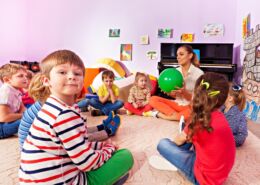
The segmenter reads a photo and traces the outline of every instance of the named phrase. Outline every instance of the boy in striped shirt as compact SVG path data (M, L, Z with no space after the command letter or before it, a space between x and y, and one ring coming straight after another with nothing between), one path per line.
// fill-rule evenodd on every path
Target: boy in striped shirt
M81 59L74 53L68 50L59 50L48 55L41 63L41 71L44 76L42 84L50 89L51 95L42 107L35 119L24 144L21 155L21 160L19 174L19 178L20 184L36 184L34 183L46 184L112 184L116 182L121 178L126 175L133 165L133 158L130 152L126 149L118 150L115 144L110 140L103 142L89 142L86 128L84 124L84 120L79 114L78 107L75 103L76 96L81 90L83 85L84 69L84 65Z

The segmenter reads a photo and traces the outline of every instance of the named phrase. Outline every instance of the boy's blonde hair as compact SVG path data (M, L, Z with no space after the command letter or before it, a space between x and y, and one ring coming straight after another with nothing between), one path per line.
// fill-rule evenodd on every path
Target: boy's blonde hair
M29 87L29 93L32 98L40 101L45 102L47 98L48 98L50 94L50 90L49 87L44 86L43 82L43 78L45 77L50 78L50 73L53 67L63 64L66 64L75 65L81 68L83 73L83 77L85 74L85 67L83 62L80 57L73 52L69 50L59 50L50 54L41 61L40 66L41 73L36 75L32 80L32 81Z
M32 79L30 83L28 92L31 98L32 97L35 101L39 101L43 104L50 95L50 90L49 88L44 86L43 83L43 77L45 76L41 74L43 73L37 73Z
M229 95L233 97L234 103L236 105L237 105L240 111L244 111L243 110L245 107L246 103L246 99L245 94L243 90L242 86L236 85L232 83L228 84L230 85L229 90Z
M104 72L103 70L102 77L102 82L105 78L109 78L114 80L115 79L115 75L114 75L113 71L109 70L105 70Z
M21 65L19 64L9 63L7 64L6 64L2 66L1 65L0 72L0 79L3 83L4 81L4 77L9 77L9 78L13 76L15 74L20 70L24 70L26 73L26 69Z
M52 68L59 65L64 64L76 65L82 69L83 75L85 75L85 67L83 62L79 56L73 52L69 50L59 50L50 54L41 61L40 65L40 69L43 75L44 75L48 78L50 77L49 75Z

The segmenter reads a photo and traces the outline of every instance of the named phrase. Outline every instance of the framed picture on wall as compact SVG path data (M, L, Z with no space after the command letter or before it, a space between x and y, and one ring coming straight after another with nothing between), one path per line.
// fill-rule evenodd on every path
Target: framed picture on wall
M173 29L169 29L169 28L164 29L160 28L159 30L158 28L158 38L172 38L173 33Z
M120 53L120 60L123 61L131 61L132 59L132 44L121 44Z
M120 37L120 29L109 29L109 37Z

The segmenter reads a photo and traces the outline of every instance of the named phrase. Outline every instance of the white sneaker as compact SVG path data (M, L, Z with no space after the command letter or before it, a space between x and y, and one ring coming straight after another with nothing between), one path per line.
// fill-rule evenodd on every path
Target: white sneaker
M153 168L161 170L172 171L177 171L177 168L172 164L164 158L160 156L154 155L149 158L149 163Z
M156 118L157 113L158 115L158 111L146 111L148 112L143 112L143 116L148 117L155 117Z

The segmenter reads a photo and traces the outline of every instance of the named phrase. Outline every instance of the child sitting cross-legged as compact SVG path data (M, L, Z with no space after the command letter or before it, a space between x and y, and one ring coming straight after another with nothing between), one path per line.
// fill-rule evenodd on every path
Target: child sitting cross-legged
M76 97L82 89L85 69L83 62L74 52L67 50L60 50L52 53L42 60L40 64L42 76L42 85L50 90L50 95L43 104L40 110L35 118L24 143L22 147L19 174L19 180L20 184L75 184L86 185L107 184L111 185L122 179L126 179L128 172L133 165L133 158L131 153L125 149L117 150L118 147L109 139L104 142L89 141L89 136L83 119L80 114L78 106L75 103Z
M6 64L0 67L0 78L3 83L3 84L0 88L0 139L9 137L17 133L20 122L22 115L22 114L25 110L26 109L22 102L22 94L20 90L20 89L25 88L26 88L28 82L27 81L27 73L25 68L21 65L17 64L11 64Z
M175 137L172 142L170 139L162 139L158 145L157 148L161 155L181 171L193 184L208 185L220 185L224 183L228 176L234 164L235 158L235 141L230 127L223 113L219 109L224 103L228 94L228 82L225 77L219 74L209 72L199 77L196 82L192 102L192 109L190 121L185 126L184 130ZM191 149L192 143L194 147Z
M150 89L151 88L147 87L147 76L143 73L137 72L135 78L135 82L133 86L131 88L129 93L128 102L126 102L124 106L127 111L127 114L130 115L132 114L141 115L147 116L152 115L152 114L151 110L153 109L149 104L150 97L151 97Z
M228 96L223 107L221 109L225 116L232 130L234 138L235 138L236 146L238 147L242 145L246 139L248 135L247 123L246 116L243 112L246 102L246 98L241 85L230 84Z
M102 72L102 77L103 85L101 85L98 89L97 93L99 98L98 99L94 98L90 99L89 101L89 105L90 105L98 110L92 110L91 113L92 116L96 116L104 114L108 116L111 111L116 111L123 107L123 102L120 100L118 100L119 94L119 89L114 83L115 76L113 72L114 71L106 70Z

